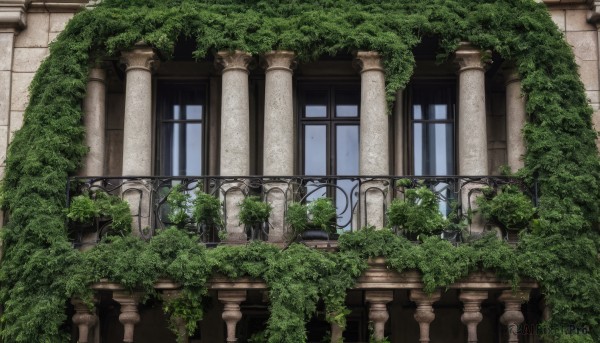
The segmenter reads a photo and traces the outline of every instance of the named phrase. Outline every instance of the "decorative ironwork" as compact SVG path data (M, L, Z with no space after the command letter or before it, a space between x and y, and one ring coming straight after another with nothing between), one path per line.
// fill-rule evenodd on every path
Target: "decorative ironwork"
M496 176L299 176L251 176L229 177L212 176L200 177L73 177L68 180L67 189L67 208L72 197L83 193L104 192L119 196L130 203L132 213L134 234L148 240L158 231L171 226L168 217L169 210L167 200L175 185L180 185L182 191L192 195L199 190L219 198L222 203L224 223L228 217L226 204L235 192L244 196L259 195L265 202L272 196L278 194L284 199L282 213L285 218L288 204L293 201L306 203L316 198L326 196L332 198L338 210L336 226L338 233L358 230L362 224L368 222L366 207L370 196L377 196L383 213L387 210L388 203L393 199L403 197L405 186L426 186L434 192L439 199L441 212L447 216L452 209L465 213L470 210L474 199L487 187L496 189L506 184L516 185L536 202L537 188L530 189L520 180L508 177ZM94 244L106 233L111 222L99 219L87 226L83 226L69 223L71 236L75 246ZM198 222L195 227L187 227L188 231L195 232L207 245L214 245L220 242L219 232L227 228ZM256 230L251 238L265 240L274 229L272 223L268 222Z

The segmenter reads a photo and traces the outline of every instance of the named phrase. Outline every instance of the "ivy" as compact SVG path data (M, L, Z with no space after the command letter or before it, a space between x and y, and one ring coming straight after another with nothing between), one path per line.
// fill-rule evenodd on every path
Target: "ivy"
M540 284L553 313L547 328L589 327L592 332L575 334L548 330L548 338L558 342L587 342L600 340L600 297L597 224L600 217L600 166L595 144L596 134L591 126L591 113L571 50L551 20L545 7L530 0L206 0L104 0L94 9L77 13L50 48L50 56L42 63L30 87L30 102L24 116L23 128L16 133L8 151L2 190L3 205L11 217L2 231L4 250L0 272L0 301L4 308L0 324L0 337L9 342L63 342L69 340L60 327L67 320L65 306L70 296L90 297L86 286L104 277L153 295L152 283L165 275L183 284L183 301L166 301L167 312L189 319L188 325L201 317L201 303L185 300L201 298L206 292L206 279L216 271L231 277L246 275L263 278L270 286L271 314L267 331L270 342L303 342L304 324L319 298L324 299L331 319L341 323L340 314L344 312L342 295L364 268L367 257L386 256L391 267L401 271L411 267L421 271L427 290L448 286L451 282L477 269L492 269L498 274L515 282L520 277L534 277ZM366 230L341 237L339 253L318 252L295 244L282 251L262 243L206 250L187 234L170 228L147 243L132 237L112 237L88 252L74 251L68 241L65 223L65 179L76 172L86 152L81 107L90 63L114 57L142 39L168 58L179 38L186 37L197 42L196 58L202 58L222 49L238 49L257 54L276 49L295 50L300 62L358 50L377 50L384 58L388 101L411 79L415 61L412 50L426 35L440 38L439 61L448 59L460 41L467 40L482 49L492 50L515 63L521 76L529 122L524 129L527 148L524 167L518 174L531 184L537 179L540 195L535 226L521 236L521 242L515 250L489 237L469 245L455 247L436 238L428 238L418 247L385 231Z

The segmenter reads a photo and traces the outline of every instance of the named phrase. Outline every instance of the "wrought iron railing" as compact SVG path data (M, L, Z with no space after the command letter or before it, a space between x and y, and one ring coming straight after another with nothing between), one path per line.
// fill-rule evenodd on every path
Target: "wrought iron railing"
M147 240L157 232L173 224L168 218L169 208L167 200L176 185L184 192L192 196L198 190L213 195L221 200L225 225L208 227L202 223L196 223L194 227L188 227L190 232L196 232L204 243L211 244L219 243L220 239L219 231L228 230L227 223L237 223L228 211L245 197L255 195L266 201L278 195L283 207L278 210L282 217L276 224L270 221L265 224L270 234L288 230L285 220L288 205L291 201L306 203L314 199L325 196L332 199L337 209L336 230L340 233L357 230L370 222L366 208L373 205L373 198L377 201L381 213L385 214L388 205L394 198L402 198L407 182L413 186L425 186L432 190L438 198L441 212L446 215L452 210L467 213L473 203L473 199L480 194L485 187L497 188L509 184L516 185L536 202L536 190L526 187L521 181L511 177L495 176L280 176L248 176L232 177L216 176L194 177L72 177L67 182L67 208L74 196L86 193L103 192L117 196L128 201L132 212L134 233ZM107 220L96 219L94 223L85 227L74 222L69 222L70 234L75 246L94 244L109 231L111 223ZM237 203L231 204L233 197Z

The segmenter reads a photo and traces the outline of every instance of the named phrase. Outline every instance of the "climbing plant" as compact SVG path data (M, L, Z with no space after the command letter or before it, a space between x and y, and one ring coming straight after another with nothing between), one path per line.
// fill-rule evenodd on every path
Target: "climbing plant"
M30 100L21 130L16 133L8 153L2 191L3 206L9 213L9 222L1 231L4 249L0 271L0 302L3 306L0 335L7 342L68 342L67 334L62 328L67 300L91 282L103 276L152 293L150 285L159 276L170 277L183 283L185 301L167 302L167 311L193 321L202 317L198 298L206 293L206 278L216 270L232 277L246 275L264 278L270 287L271 313L267 333L270 343L305 341L304 321L315 308L316 298L324 298L332 319L343 323L343 293L364 268L366 256L388 256L390 266L397 269L415 268L422 271L427 290L445 286L476 268L492 268L505 278L534 277L539 283L553 314L546 324L548 339L560 342L591 342L600 340L600 295L597 224L600 211L600 169L595 142L596 134L591 126L591 113L572 53L542 4L527 0L103 0L96 8L78 13L50 47L50 54L40 67L30 87ZM81 105L90 64L115 57L141 40L149 44L169 58L179 38L185 37L197 41L196 58L201 59L221 49L238 49L257 54L275 49L294 50L301 62L327 55L364 50L378 50L384 58L388 100L409 81L415 62L412 50L424 36L438 36L440 44L439 60L448 59L461 41L468 40L481 49L490 49L516 65L521 76L529 121L524 130L527 147L525 166L518 174L528 182L538 181L540 194L536 224L529 232L523 233L517 250L489 238L473 245L456 248L433 237L416 247L385 231L366 230L341 238L339 253L325 253L294 245L283 251L261 244L204 250L191 237L168 230L147 243L128 237L116 237L83 254L70 247L65 226L65 179L78 170L85 152ZM591 328L589 333L573 334L560 329L571 326ZM300 299L289 300L292 293L302 294ZM109 264L101 256L116 256ZM142 258L130 260L132 253Z

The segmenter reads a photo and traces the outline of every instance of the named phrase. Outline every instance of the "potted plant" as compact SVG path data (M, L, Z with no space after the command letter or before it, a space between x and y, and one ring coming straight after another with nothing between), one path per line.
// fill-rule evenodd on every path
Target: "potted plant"
M440 212L438 206L438 200L434 192L425 186L421 186L416 188L406 188L404 199L394 199L387 210L388 223L397 231L402 230L409 239L418 241L419 235L427 235L438 234L447 226L448 222Z
M488 223L499 226L501 229L511 231L519 231L529 226L534 217L536 210L531 199L524 194L516 185L504 185L498 190L490 188L483 189L482 196L478 197L476 201L479 210Z
M94 192L80 195L73 198L67 212L67 218L78 224L81 229L94 228L99 231L100 226L107 228L108 233L124 235L131 232L132 221L130 208L128 203L117 196L111 195L103 191Z
M261 200L259 196L248 196L239 204L240 208L239 217L240 223L245 225L247 240L267 240L269 232L269 225L268 221L272 208L270 204Z
M223 225L222 212L222 206L220 200L214 196L206 193L199 189L195 192L193 198L189 192L184 192L181 185L179 184L174 186L167 198L167 203L169 207L169 211L167 216L169 223L179 228L199 235L202 241L206 243L218 243L221 238L221 233Z
M294 232L295 236L301 235L303 240L312 240L329 239L329 235L335 232L335 220L337 212L332 200L328 198L322 197L312 201L306 205L298 203L293 203L288 207L288 211L286 216L286 220Z

